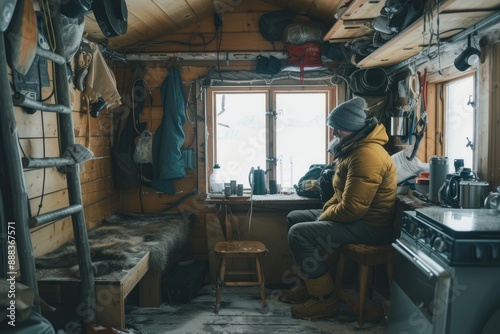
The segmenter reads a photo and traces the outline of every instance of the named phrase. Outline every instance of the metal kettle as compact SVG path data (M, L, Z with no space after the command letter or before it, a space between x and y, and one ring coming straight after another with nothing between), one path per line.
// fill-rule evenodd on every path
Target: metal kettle
M267 172L262 169L261 170L259 165L256 170L252 167L250 170L249 177L249 182L252 190L252 194L257 195L263 195L267 194L265 175Z
M448 174L445 181L439 190L438 198L441 203L451 207L460 208L460 183L462 179L460 175L454 174Z
M469 168L464 168L453 174L448 174L444 183L439 192L439 199L442 204L456 208L477 208L481 207L487 194L488 183L477 180L477 177L473 171Z

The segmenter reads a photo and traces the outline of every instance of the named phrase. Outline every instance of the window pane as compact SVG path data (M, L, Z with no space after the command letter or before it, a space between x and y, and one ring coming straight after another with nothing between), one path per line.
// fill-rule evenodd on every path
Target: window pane
M452 82L446 86L446 124L445 153L449 160L450 172L454 172L453 164L455 159L464 159L464 166L470 168L474 169L473 162L473 152L471 148L467 146L469 141L474 142L474 110L473 105L468 104L469 96L474 97L474 81L472 76Z
M221 165L221 168L227 171L231 180L237 180L237 183L243 183L246 189L250 187L248 180L250 168L259 166L264 169L266 168L266 93L215 93L217 132L217 146L215 162Z
M326 137L327 93L305 93L280 93L276 94L276 109L278 114L276 126L277 138L277 150L278 162L277 181L282 184L283 188L292 187L307 171L312 163L326 163Z

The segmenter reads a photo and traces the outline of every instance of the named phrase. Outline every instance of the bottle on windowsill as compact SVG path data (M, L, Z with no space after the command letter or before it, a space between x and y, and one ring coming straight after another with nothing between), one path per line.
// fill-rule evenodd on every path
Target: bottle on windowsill
M213 168L213 171L209 179L210 192L213 193L222 194L224 190L224 183L227 182L224 171L221 168L219 164L215 164Z

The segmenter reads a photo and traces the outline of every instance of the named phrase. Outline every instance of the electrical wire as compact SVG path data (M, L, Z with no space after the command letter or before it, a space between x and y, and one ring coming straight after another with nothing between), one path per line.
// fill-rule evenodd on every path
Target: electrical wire
M195 122L195 120L190 118L188 110L189 111L191 111L194 115L194 113L191 107L190 100L192 89L193 84L195 84L196 83L192 81L189 85L189 90L186 99L185 111L186 117L188 121L190 124L194 124Z
M197 194L197 190L194 190L184 195L176 201L172 203L166 207L158 211L160 212L164 212L169 210L179 205L180 204L189 197Z
M136 133L140 134L136 126L135 107L135 86L137 82L142 81L149 93L150 99L149 108L150 106L150 128L144 131L150 132L152 125L152 113L153 97L149 83L145 80L141 78L142 79L137 79L133 82L132 87L132 110L133 126ZM139 186L139 200L142 214L144 210L142 194L142 182L144 175L142 168L142 164L139 164L139 171L140 175ZM145 96L142 97L145 98Z
M248 232L250 232L251 228L251 223L253 211L253 193L254 185L254 181L253 179L250 185L250 207L247 215L248 227ZM253 168L252 166L251 173L252 175L253 173Z
M216 48L217 48L216 52L217 56L217 69L219 74L219 78L221 76L220 73L221 72L220 67L220 55L222 36L222 25L220 28L220 33L218 29L217 38L217 44Z
M150 86L149 85L147 81L141 78L142 79L137 79L133 82L132 87L132 104L132 113L134 130L135 130L137 134L140 134L136 126L136 121L137 123L135 112L135 86L138 81L142 81L147 87L148 93L149 91L150 101L150 128L146 131L150 131L152 127L152 103L153 97Z

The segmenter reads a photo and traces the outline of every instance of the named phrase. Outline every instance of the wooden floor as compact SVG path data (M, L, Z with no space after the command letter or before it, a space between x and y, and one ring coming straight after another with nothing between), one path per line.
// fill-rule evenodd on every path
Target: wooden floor
M129 333L144 333L153 334L170 333L189 334L193 333L256 334L286 334L291 333L312 334L329 333L344 334L355 333L362 334L366 333L381 334L385 333L385 323L382 318L372 319L362 328L358 328L353 315L342 302L340 315L335 318L318 321L312 321L293 319L290 314L290 305L278 301L279 290L268 289L267 294L269 309L268 314L261 314L260 309L260 300L258 291L256 287L226 287L223 292L221 309L218 315L213 313L214 295L214 285L204 285L189 304L162 303L161 308L141 308L134 305L127 305L126 314L127 328L131 329Z

